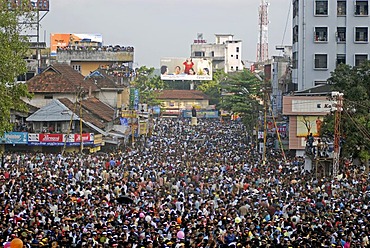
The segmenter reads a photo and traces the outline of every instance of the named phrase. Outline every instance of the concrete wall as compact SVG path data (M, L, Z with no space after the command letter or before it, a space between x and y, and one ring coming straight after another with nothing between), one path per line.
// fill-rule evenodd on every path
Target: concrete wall
M134 53L132 52L117 51L117 52L104 51L100 51L94 50L96 51L88 50L60 50L57 54L57 61L60 62L68 63L71 61L104 61L108 62L111 61L132 62L134 59Z
M369 26L370 20L369 15L365 16L355 16L355 1L351 0L346 1L347 10L346 16L337 16L337 1L328 1L328 15L324 16L315 15L315 1L299 1L299 9L298 14L293 20L293 26L298 25L298 42L293 44L293 53L297 51L298 67L292 71L293 82L298 84L298 90L303 90L315 86L315 83L324 82L330 77L330 72L336 69L336 60L337 54L346 54L346 63L350 65L354 65L356 54L365 54L369 57L370 46L369 42L355 42L355 27L368 27L368 37L370 32ZM327 54L328 63L326 69L314 69L315 59L315 54ZM315 41L315 27L327 27L327 41ZM337 42L337 27L346 27L346 42Z

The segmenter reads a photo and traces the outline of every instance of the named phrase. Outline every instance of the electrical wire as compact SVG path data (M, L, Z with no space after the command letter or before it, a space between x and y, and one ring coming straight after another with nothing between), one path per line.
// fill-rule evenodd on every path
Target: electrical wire
M361 124L357 123L353 118L348 112L347 110L344 110L344 112L350 119L356 127L361 133L363 136L369 140L370 140L370 133L368 132L367 132L366 128L361 126Z
M289 8L286 21L284 31L282 40L281 45L282 47L284 43L284 42L287 29L289 20L290 20L290 15L292 4L292 0L291 0L289 6Z

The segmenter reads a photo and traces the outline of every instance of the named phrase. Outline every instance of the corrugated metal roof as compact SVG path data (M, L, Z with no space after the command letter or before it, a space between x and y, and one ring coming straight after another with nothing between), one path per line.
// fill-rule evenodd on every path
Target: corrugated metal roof
M26 121L68 121L71 119L72 111L69 109L58 100L54 99L54 100L44 107L38 110L27 118ZM74 114L73 119L74 120L79 120L78 116Z

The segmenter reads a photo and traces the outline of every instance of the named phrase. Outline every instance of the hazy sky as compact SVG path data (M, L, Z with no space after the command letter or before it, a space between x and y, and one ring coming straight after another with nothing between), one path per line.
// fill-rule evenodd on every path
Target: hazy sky
M102 33L104 45L119 45L135 47L135 66L159 67L160 57L190 57L190 46L199 33L203 33L203 37L210 43L215 43L214 33L233 33L235 38L243 41L242 54L242 60L256 61L256 56L258 33L258 8L261 0L188 0L184 1L176 0L50 0L50 11L42 21L42 38L46 32L46 40L49 45L50 33ZM275 49L275 45L291 44L291 0L270 0L269 13L269 56L279 54ZM288 14L289 18L285 36L283 40Z

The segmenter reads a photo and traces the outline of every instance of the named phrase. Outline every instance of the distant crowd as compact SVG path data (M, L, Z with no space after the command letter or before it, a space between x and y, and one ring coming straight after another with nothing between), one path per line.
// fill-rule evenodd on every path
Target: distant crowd
M304 170L304 159L294 157L285 158L277 151L268 151L267 161L262 161L253 144L248 143L248 135L242 123L201 119L195 127L188 120L172 119L156 119L152 136L143 142L113 153L77 154L24 153L8 153L3 156L0 171L0 243L6 245L14 238L21 238L25 247L164 247L178 248L183 247L206 248L251 247L368 247L370 231L369 185L367 176L360 167L337 178L315 178L313 174Z

